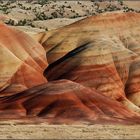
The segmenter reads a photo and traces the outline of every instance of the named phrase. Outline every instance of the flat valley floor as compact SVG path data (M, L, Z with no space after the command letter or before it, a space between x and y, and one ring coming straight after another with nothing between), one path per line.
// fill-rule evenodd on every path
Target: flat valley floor
M0 121L0 139L140 139L140 125L49 125L44 123L36 124L24 124L12 121Z

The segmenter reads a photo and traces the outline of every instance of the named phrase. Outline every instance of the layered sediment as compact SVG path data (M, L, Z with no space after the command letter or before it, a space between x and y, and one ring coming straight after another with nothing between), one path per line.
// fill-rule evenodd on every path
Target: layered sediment
M139 52L140 36L139 32L140 30L140 15L137 13L107 13L101 15L89 17L59 29L39 34L35 37L42 45L41 45L25 34L14 29L9 28L5 25L1 24L0 43L1 58L0 65L3 66L0 72L0 79L3 79L0 88L0 118L19 118L41 118L52 124L57 123L64 123L68 124L77 122L82 123L86 122L95 123L112 123L139 124L140 122L139 108L140 104L140 88L139 84L140 80L139 76L140 76L139 68L140 58ZM18 86L23 87L18 89Z

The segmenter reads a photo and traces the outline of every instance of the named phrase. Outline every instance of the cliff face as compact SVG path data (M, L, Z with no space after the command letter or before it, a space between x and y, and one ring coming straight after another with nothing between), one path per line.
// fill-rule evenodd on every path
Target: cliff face
M24 90L37 85L40 84L47 82L47 81L43 76L42 74L44 70L47 65L47 61L45 57L45 52L41 45L35 41L27 35L19 31L12 29L1 23L0 26L0 67L1 65L0 72L0 92L1 90L0 96L5 96L17 93Z

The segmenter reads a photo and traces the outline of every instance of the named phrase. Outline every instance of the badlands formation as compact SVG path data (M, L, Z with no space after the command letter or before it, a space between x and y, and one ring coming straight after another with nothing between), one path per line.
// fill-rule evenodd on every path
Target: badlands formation
M65 27L52 32L43 37L41 42L45 49L47 53L47 58L49 65L44 74L49 81L61 79L67 79L81 84L92 89L96 88L95 89L111 99L117 100L121 102L128 107L135 110L139 111L140 102L139 95L140 97L139 74L139 62L140 64L139 49L140 37L139 33L140 15L137 13L112 13L108 14L104 14L99 16L95 16L87 18ZM136 105L132 105L127 99L127 98L132 101Z
M139 72L140 62L139 48L140 40L140 14L136 13L125 13L118 12L114 13L107 13L96 16L92 16L61 28L47 32L37 34L34 39L22 32L7 26L1 23L0 42L0 63L1 67L0 72L0 119L41 119L51 124L57 124L88 123L92 124L101 123L99 124L107 123L140 124L140 84L140 70Z
M0 63L1 67L0 72L0 97L7 96L14 94L37 85L42 84L47 82L47 80L42 74L44 70L47 66L48 64L45 56L45 52L42 46L30 37L24 33L20 31L13 29L2 23L0 23Z

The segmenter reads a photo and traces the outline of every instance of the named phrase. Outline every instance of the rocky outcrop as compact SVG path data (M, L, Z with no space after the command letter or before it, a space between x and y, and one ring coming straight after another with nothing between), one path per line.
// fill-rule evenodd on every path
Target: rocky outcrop
M1 23L0 26L0 77L0 97L5 96L6 96L17 93L24 90L40 84L46 83L47 81L42 74L44 70L47 66L47 61L45 56L45 52L41 45L32 39L32 38L25 34L20 31L11 28Z

